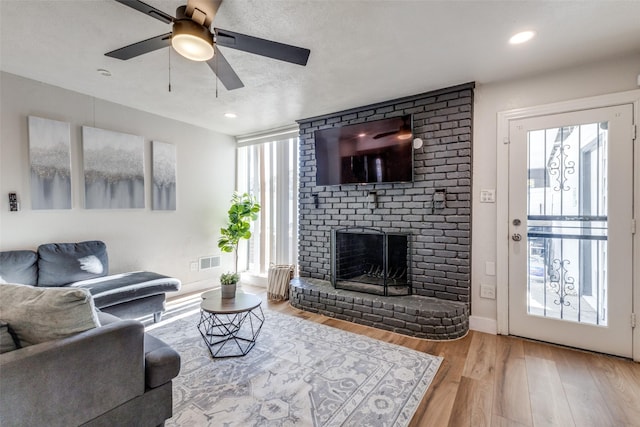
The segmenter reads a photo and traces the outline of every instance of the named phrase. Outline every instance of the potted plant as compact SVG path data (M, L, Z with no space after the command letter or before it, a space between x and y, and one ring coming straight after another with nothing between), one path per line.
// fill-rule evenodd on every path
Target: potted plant
M236 291L236 286L239 280L239 274L230 272L221 275L220 278L221 288L221 292L222 298L234 298Z
M261 207L253 196L247 193L242 194L235 192L232 198L230 207L228 211L228 224L226 228L220 228L221 236L218 241L218 246L221 251L234 254L234 263L235 269L233 273L229 272L221 275L220 279L223 298L233 298L235 295L236 285L239 280L238 267L238 250L239 242L243 239L249 239L251 236L251 222L256 220Z

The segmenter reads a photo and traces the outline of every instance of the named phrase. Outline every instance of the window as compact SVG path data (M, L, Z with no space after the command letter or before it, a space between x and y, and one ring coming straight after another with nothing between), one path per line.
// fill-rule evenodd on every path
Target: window
M255 275L266 275L271 264L284 264L297 265L297 188L298 166L298 141L296 128L295 133L290 132L283 136L275 137L269 142L264 142L264 136L259 143L238 147L238 192L250 192L258 199L261 206L260 218L253 224L252 237L247 243L239 248L239 268Z

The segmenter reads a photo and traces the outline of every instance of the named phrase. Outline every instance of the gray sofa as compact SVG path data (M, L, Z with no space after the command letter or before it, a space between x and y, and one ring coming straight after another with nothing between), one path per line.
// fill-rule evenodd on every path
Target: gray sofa
M69 286L86 288L91 292L97 308L124 319L129 319L153 314L155 322L159 321L165 309L166 292L179 291L182 282L175 278L148 271L138 271L112 275L108 275L108 257L105 242L95 240L76 243L52 243L39 246L36 251L20 250L0 252L0 282L49 287Z
M162 341L145 333L142 323L134 320L122 320L107 313L99 313L100 326L65 338L44 342L8 352L0 355L0 423L3 427L24 426L161 426L172 414L172 380L180 371L180 355Z

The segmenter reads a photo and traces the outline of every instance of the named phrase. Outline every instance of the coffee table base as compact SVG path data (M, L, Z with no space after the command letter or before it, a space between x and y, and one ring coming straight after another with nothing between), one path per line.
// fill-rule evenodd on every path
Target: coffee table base
M240 357L246 355L254 346L265 319L261 306L259 306L251 310L244 312L232 314L224 314L212 313L201 309L201 316L197 327L207 346L212 358Z

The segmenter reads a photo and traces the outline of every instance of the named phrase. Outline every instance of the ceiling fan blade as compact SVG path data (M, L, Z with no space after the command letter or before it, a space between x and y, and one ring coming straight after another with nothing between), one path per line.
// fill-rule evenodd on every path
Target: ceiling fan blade
M122 4L130 7L136 10L159 20L166 23L171 23L175 19L170 15L155 8L141 1L137 0L114 0Z
M214 73L220 80L227 90L232 90L244 87L244 85L239 78L219 49L214 45L215 54L207 63Z
M219 45L251 53L300 65L306 65L311 50L255 37L222 29L214 29L216 35L215 42Z
M107 53L104 55L118 59L127 60L171 45L171 33L167 33L136 43L132 44L116 50Z
M373 139L378 139L395 134L399 132L399 130L393 130L395 131L391 131L380 133L374 136Z
M203 23L206 27L210 27L213 20L222 1L222 0L187 0L186 14L191 18L195 9L199 10L206 14L206 18Z

